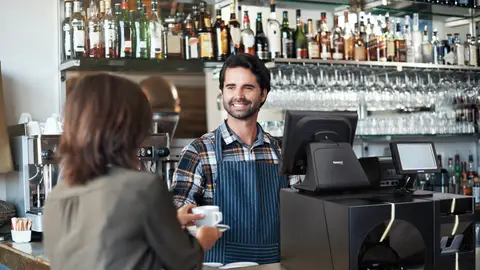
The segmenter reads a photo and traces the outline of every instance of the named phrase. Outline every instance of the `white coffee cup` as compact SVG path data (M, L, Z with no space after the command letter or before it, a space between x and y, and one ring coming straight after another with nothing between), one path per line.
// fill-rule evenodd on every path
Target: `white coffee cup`
M199 206L192 209L192 213L197 214L203 214L204 218L195 222L198 227L203 226L208 226L212 227L217 225L223 220L223 216L218 206Z

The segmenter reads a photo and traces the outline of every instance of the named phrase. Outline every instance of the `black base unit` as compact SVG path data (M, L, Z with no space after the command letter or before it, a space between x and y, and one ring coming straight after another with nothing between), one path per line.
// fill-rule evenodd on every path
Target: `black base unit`
M422 196L404 196L394 195L390 190L337 195L313 195L291 189L283 189L280 194L281 244L281 263L287 270L371 270L375 269L388 270L450 270L459 269L466 270L475 269L475 228L474 205L472 197L449 194L435 193Z

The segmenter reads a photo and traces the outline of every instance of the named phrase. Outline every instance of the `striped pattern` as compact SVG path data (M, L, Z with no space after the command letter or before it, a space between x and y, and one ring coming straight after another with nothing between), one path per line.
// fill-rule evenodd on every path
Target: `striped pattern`
M259 163L254 161L227 161L222 154L222 146L221 139L219 135L215 141L217 153L218 167L218 177L215 182L216 190L213 203L219 206L223 214L223 222L231 227L216 244L214 248L207 252L204 262L212 262L229 263L243 261L256 262L260 264L276 263L280 261L279 242L279 193L280 189L288 187L288 179L278 176L278 164Z
M228 161L255 161L259 164L279 164L280 158L280 148L277 140L267 133L257 124L258 131L256 141L252 147L245 144L231 130L224 121L217 130L219 135L217 137L214 132L208 133L193 142L184 149L177 168L173 177L171 191L174 198L174 202L177 207L181 207L186 203L201 205L211 205L213 202L213 193L214 189L213 182L217 175L217 159L215 153L215 137L222 138L222 152L223 160ZM301 182L299 176L292 176L289 181L291 185Z

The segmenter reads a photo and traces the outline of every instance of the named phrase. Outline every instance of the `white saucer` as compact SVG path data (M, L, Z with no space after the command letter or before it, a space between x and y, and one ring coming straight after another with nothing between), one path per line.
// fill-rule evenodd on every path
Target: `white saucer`
M224 232L230 229L231 228L227 225L223 224L219 224L215 226L219 229L219 231L223 233ZM198 228L195 226L191 226L187 227L187 229L188 230L190 234L195 235L196 235L196 232Z
M222 267L223 265L222 263L208 262L207 263L203 263L204 267L205 266L216 268Z
M220 269L230 269L246 267L257 266L260 264L253 262L237 262L233 263L227 264L219 268Z

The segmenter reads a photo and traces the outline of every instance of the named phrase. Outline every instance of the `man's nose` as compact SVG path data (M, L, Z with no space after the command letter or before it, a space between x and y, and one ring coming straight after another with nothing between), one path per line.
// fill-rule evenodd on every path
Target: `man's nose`
M235 99L244 99L245 97L245 92L242 88L238 87L240 88L236 88L234 92L234 95Z

